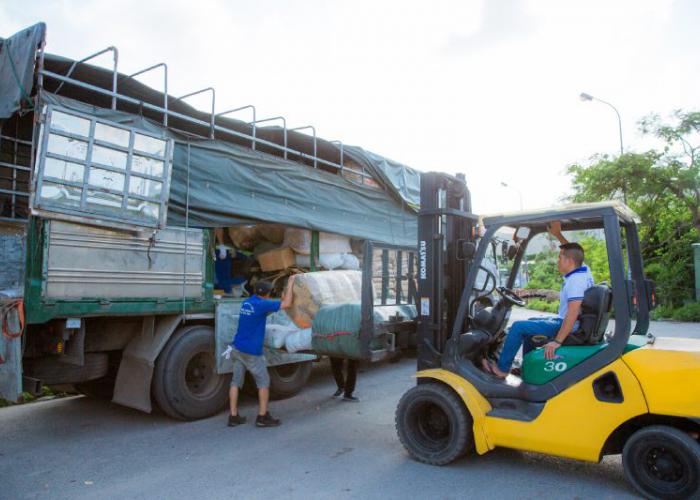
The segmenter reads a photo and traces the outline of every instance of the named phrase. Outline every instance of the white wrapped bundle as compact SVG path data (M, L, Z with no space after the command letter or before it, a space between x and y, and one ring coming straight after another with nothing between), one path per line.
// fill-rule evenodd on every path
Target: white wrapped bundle
M312 331L310 327L306 329L299 329L289 334L285 339L285 347L288 352L293 353L299 351L312 349Z
M320 254L318 261L318 265L323 268L329 270L339 269L352 270L358 270L360 266L358 258L352 254L336 253L331 254ZM296 266L310 268L310 255L295 254Z
M306 229L286 228L284 236L283 247L291 248L297 253L309 256L311 247L311 231ZM329 233L319 232L319 254L352 253L349 237Z
M267 324L265 330L264 344L269 347L277 349L284 347L287 336L299 330L293 326L288 326L272 324Z

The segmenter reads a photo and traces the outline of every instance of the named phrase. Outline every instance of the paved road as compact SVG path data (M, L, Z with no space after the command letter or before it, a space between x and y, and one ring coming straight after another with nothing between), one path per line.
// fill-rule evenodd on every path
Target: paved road
M608 457L600 464L591 464L502 449L480 457L468 458L441 469L410 461L398 440L394 428L394 410L401 395L411 386L416 360L408 358L397 363L368 366L361 372L357 391L362 403L344 403L329 396L335 389L327 362L315 366L309 386L296 398L274 403L271 410L285 422L277 429L258 429L250 424L236 428L225 428L226 413L202 421L183 423L83 397L72 397L0 409L0 498L277 498L496 498L634 498L631 490L624 480L619 457ZM244 401L241 412L251 417L256 413L254 399Z

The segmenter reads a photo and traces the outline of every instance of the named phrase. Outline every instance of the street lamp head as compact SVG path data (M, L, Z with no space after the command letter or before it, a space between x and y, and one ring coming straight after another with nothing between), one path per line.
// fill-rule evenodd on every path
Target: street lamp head
M582 92L580 95L580 99L583 101L591 101L595 98L589 94L585 93Z

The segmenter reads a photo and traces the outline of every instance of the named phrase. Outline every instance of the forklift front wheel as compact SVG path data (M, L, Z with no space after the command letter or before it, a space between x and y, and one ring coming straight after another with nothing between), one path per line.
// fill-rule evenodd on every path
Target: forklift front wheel
M625 444L622 455L625 477L643 496L653 499L675 499L700 498L700 443L684 432L669 426L658 425L644 428L634 433Z
M400 400L396 413L396 428L400 440L411 456L418 461L434 465L445 465L472 451L474 447L472 419L463 402L450 388L438 383L424 383L411 388Z

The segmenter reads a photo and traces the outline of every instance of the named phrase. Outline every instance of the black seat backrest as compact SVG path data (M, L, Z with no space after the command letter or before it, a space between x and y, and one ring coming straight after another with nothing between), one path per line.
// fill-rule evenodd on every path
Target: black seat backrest
M567 345L591 345L600 343L603 339L609 320L610 312L612 301L612 293L610 289L607 285L594 285L585 291L581 307L581 311L578 318L579 324L579 328L574 332L569 335L564 343Z

